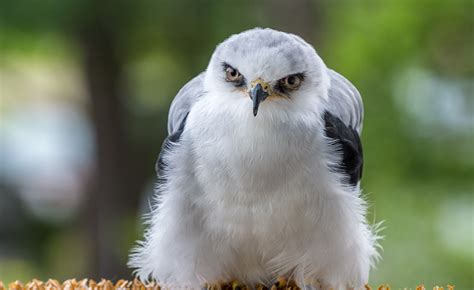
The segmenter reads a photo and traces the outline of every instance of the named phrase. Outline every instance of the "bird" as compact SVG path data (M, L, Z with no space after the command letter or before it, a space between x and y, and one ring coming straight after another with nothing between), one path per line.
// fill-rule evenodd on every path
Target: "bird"
M312 45L297 35L267 28L254 28L230 36L216 47L205 70L187 83L172 100L168 117L168 136L164 142L156 164L157 186L143 239L131 251L128 264L140 279L153 279L163 284L197 289L206 283L237 280L247 284L271 285L280 277L292 279L301 287L316 280L323 289L361 289L368 281L369 273L380 257L377 230L366 221L367 203L360 186L363 164L363 155L360 137L363 124L363 104L360 94L353 84L340 74L327 67Z

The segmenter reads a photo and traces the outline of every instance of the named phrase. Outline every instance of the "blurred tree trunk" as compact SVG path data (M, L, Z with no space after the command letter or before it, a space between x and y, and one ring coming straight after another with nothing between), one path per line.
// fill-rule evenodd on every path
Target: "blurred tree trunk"
M87 231L91 240L93 264L90 266L88 276L97 278L102 277L112 278L129 276L130 272L127 268L124 258L127 254L120 246L124 236L124 218L135 212L140 185L137 181L135 167L132 161L134 160L126 128L124 124L128 118L124 107L126 94L123 82L123 58L118 53L118 40L112 27L102 15L98 15L78 29L77 38L82 49L83 65L90 97L92 118L95 130L97 163L97 170L95 188L89 197L86 210L87 220Z

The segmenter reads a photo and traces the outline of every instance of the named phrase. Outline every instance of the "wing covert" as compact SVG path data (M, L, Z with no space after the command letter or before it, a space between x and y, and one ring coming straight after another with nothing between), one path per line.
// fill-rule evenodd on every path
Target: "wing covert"
M180 125L191 109L192 105L196 102L203 93L204 92L203 88L204 72L195 77L184 86L180 90L173 100L169 110L168 119L168 134L170 135L179 129Z
M361 133L364 114L362 99L357 89L343 76L333 70L327 69L330 77L330 82L328 106L328 111L342 120L346 126L352 127L357 131L360 136Z
M181 89L173 100L168 115L168 136L164 141L155 166L155 170L158 178L158 183L166 183L165 173L167 165L164 156L169 150L172 150L173 146L178 143L185 128L187 117L193 105L203 93L202 84L204 76L203 72L190 81Z
M338 73L332 70L328 69L331 81L329 91L329 95L328 110L324 113L325 131L326 135L330 138L341 153L342 159L337 169L343 171L348 178L348 183L354 186L357 185L362 176L363 162L363 153L360 135L362 130L363 114L363 105L361 97L357 90L348 80Z

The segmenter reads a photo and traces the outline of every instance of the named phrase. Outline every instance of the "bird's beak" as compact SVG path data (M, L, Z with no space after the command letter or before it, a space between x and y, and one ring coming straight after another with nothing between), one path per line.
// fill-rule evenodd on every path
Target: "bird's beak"
M251 88L249 92L249 95L253 102L253 115L256 116L258 112L259 104L267 98L270 94L269 90L270 86L269 84L260 79L257 79L251 83Z

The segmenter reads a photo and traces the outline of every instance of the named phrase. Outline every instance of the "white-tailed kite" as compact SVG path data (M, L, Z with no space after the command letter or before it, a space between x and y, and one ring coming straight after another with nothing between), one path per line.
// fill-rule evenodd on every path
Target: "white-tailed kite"
M318 279L322 285L336 289L359 288L368 282L369 271L377 257L377 235L365 220L366 206L359 189L363 161L360 134L362 129L363 107L360 95L354 86L340 74L327 68L312 46L296 35L273 30L257 28L234 35L217 46L205 71L193 79L180 90L171 105L168 123L169 135L165 141L156 166L158 181L156 200L144 239L132 253L129 264L141 279L153 278L163 284L197 287L202 284L234 279L250 284L272 284L277 277L293 278L301 287L307 281Z

